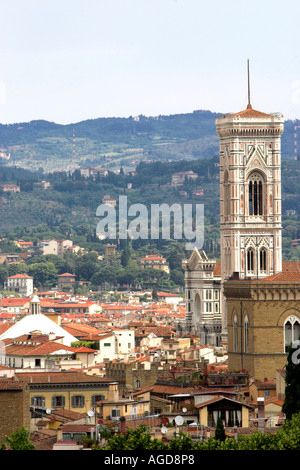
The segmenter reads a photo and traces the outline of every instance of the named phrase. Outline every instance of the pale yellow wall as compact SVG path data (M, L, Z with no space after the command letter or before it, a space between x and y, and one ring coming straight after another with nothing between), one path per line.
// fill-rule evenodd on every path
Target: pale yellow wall
M32 398L38 396L43 396L45 399L45 408L52 408L52 396L65 396L65 409L81 413L85 413L92 408L92 395L103 395L106 399L110 399L112 395L111 390L115 385L110 385L106 387L93 388L92 390L71 389L73 390L61 388L49 390L43 389L38 390L30 391L30 404ZM83 407L72 407L72 396L76 395L84 395L85 399L85 403ZM118 395L115 396L118 398Z
M249 409L247 407L243 406L242 409L242 427L248 427L249 425Z
M131 401L129 400L127 401L122 403L121 401L117 401L114 403L103 403L103 417L106 418L106 417L111 415L111 410L114 409L119 408L120 410L120 416L122 417L129 418L131 415L131 408L132 406L136 407L136 411L137 415L141 415L147 412L145 411L150 412L150 401L148 402L140 402L135 400Z
M199 424L201 424L205 426L208 426L208 413L206 405L205 407L199 409Z

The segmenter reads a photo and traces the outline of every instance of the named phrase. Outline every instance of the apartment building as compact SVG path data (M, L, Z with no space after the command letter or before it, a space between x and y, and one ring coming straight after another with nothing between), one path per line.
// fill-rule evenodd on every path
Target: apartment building
M73 242L70 240L63 240L52 239L48 240L42 240L38 242L37 241L37 246L40 251L41 251L43 255L52 254L63 257L64 254L67 249L73 246Z
M16 275L8 277L6 282L4 284L4 288L9 291L13 291L19 294L23 297L28 297L33 294L33 277L23 274L16 274Z

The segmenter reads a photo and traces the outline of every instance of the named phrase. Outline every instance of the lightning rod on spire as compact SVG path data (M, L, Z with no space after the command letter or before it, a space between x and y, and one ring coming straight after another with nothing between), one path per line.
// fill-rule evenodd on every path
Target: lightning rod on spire
M248 106L246 107L251 108L252 108L250 97L250 74L249 61L249 57L247 61L248 75Z

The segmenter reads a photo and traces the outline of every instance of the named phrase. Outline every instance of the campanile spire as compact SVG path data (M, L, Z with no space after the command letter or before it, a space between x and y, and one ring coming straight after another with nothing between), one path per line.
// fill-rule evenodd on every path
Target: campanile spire
M252 108L250 96L250 72L249 59L248 57L247 64L248 80L248 102L247 109Z

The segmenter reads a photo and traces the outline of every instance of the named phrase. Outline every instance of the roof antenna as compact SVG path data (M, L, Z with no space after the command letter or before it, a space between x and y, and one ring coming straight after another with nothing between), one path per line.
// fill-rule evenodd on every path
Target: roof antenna
M250 100L250 78L249 61L249 57L247 62L248 72L248 103L247 107L248 109L250 108L251 110L252 106Z

